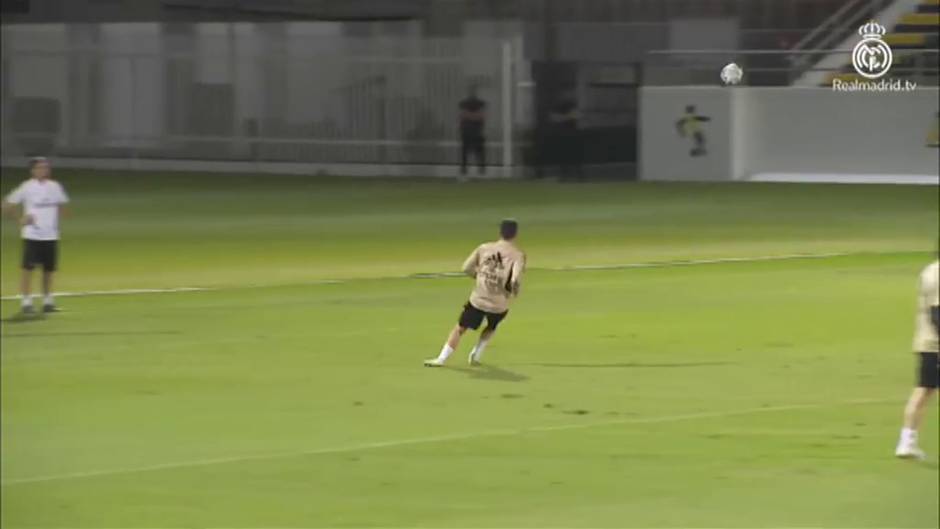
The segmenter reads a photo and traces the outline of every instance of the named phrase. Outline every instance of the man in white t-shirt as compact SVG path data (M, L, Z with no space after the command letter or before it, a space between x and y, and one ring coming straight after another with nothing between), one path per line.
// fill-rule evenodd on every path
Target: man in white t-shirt
M52 293L53 279L58 259L59 216L68 198L61 184L50 178L51 168L48 160L41 157L30 159L29 168L31 177L10 193L3 201L3 211L18 217L21 228L21 235L24 240L21 283L22 309L24 313L34 313L31 291L32 270L39 265L43 268L43 313L57 312Z

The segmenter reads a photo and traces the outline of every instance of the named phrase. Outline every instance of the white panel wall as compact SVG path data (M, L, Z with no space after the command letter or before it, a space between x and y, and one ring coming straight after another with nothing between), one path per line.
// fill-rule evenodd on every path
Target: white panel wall
M843 93L824 88L801 89L757 89L752 95L755 100L743 117L743 126L752 142L745 151L744 173L750 175L763 173L898 174L936 175L938 171L938 149L925 147L927 133L936 120L938 105L938 89L923 89L908 93Z
M137 24L134 47L130 48L139 55L133 59L134 99L134 125L135 135L140 139L135 143L139 146L160 144L160 140L166 129L166 94L165 77L166 63L163 54L164 48L162 27L156 23Z
M54 24L40 25L39 24L3 26L4 46L9 46L11 51L23 52L12 59L13 74L10 88L14 97L44 97L61 98L65 92L67 81L66 58L53 56L50 52L58 52L68 47L68 33L64 25Z
M156 140L165 130L165 91L164 82L163 39L161 25L154 23L114 23L100 25L100 46L105 49L119 51L100 60L101 120L101 134L108 138L106 144L112 146L129 146L145 144Z
M195 26L195 60L194 79L197 83L214 84L224 84L231 83L233 78L234 37L229 33L233 31L231 23L202 23Z
M235 57L243 58L235 61L233 76L235 84L238 88L235 92L235 101L236 123L241 124L246 119L259 119L263 114L264 77L261 62L264 56L263 51L264 47L263 36L256 23L233 23L233 30L235 37Z
M731 174L731 179L738 180L749 178L748 169L749 162L748 153L752 152L752 137L753 131L749 129L748 119L754 112L752 107L758 102L752 91L747 89L739 90L735 89L731 95Z
M927 88L905 93L843 93L824 88L726 88L648 87L641 90L640 156L641 178L647 180L722 180L745 179L769 173L801 174L812 180L838 180L838 175L909 175L935 177L938 173L938 149L926 147L927 132L937 123L938 89ZM708 155L701 157L690 157L691 140L680 138L674 126L687 104L695 104L700 114L712 117L711 122L703 124L708 143Z
M22 52L12 56L9 62L10 84L10 97L33 97L57 99L60 103L60 113L62 130L69 130L69 88L68 61L66 56L54 54L68 48L68 33L65 25L53 24L28 24L3 26L3 45L13 51Z
M343 51L343 27L341 23L314 23L302 22L286 24L287 82L287 113L285 117L290 123L303 123L322 120L326 117L330 107L326 103L339 88L338 79L342 78L343 64L338 58Z
M731 136L732 132L731 91L706 88L665 87L661 88L644 88L641 92L641 99L639 148L641 180L728 180L732 172L732 151ZM705 135L707 154L703 156L692 156L693 140L688 137L681 137L675 124L683 116L687 105L694 105L698 114L710 118L709 122L700 124Z

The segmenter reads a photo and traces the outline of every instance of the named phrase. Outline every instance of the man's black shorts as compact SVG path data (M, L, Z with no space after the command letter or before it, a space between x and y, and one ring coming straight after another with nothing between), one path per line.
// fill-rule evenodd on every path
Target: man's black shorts
M465 305L462 313L459 319L459 325L464 328L475 330L479 328L485 316L487 322L487 329L495 330L500 323L507 315L508 311L501 313L492 313L480 310L468 302Z
M41 266L45 272L53 272L57 270L58 252L58 241L54 240L34 240L24 239L22 262L22 268L26 270L32 270L37 266Z
M938 362L938 352L919 352L918 386L921 387L937 389L940 379L940 362Z

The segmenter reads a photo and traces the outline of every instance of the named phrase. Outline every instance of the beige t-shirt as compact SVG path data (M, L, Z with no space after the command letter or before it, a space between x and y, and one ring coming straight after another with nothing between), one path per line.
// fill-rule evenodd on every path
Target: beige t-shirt
M940 305L940 261L935 261L924 269L920 276L920 289L918 299L918 306L913 347L915 352L940 352L940 344L938 339L937 330L932 321L930 311L932 306Z
M503 240L481 244L464 262L463 271L476 279L476 285L470 299L471 304L482 311L494 313L502 313L508 310L510 297L518 295L520 288L521 278L525 268L525 254L511 242Z

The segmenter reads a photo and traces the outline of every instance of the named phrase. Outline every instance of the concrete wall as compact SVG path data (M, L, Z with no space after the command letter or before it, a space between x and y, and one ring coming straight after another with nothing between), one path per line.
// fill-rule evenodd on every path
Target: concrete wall
M719 181L728 180L732 172L732 104L731 91L705 88L671 87L653 88L643 87L640 94L639 152L640 178L646 180L686 180ZM704 133L706 155L692 156L693 138L681 137L676 126L677 120L683 117L687 105L694 105L697 115L708 118L708 122L701 123L701 128Z
M648 87L641 90L641 124L640 151L641 178L647 180L733 180L766 179L767 175L804 175L805 180L838 181L843 177L866 175L882 178L914 176L936 180L938 173L938 149L926 146L928 132L937 124L938 92L937 88L924 88L909 92L836 92L826 88L666 88ZM707 155L695 157L690 155L691 140L679 137L674 124L682 115L684 106L694 104L699 114L711 117L711 121L703 124L707 142Z

